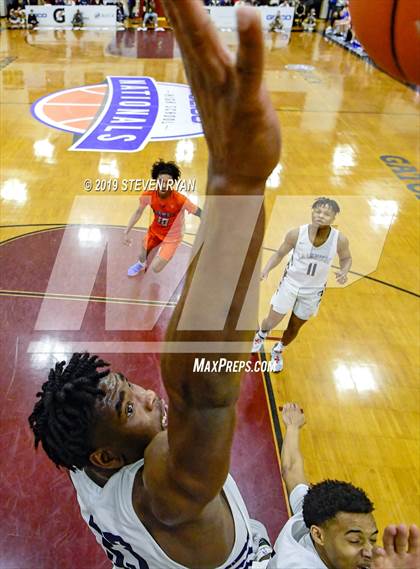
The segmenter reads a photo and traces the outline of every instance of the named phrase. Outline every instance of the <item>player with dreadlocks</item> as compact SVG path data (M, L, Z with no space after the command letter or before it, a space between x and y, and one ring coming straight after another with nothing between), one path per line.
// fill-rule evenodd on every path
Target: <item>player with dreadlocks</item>
M68 366L58 364L44 385L30 420L36 439L55 463L69 469L83 517L115 567L158 569L207 568L238 569L270 555L271 549L262 528L251 521L236 484L228 473L242 373L236 365L227 373L194 371L194 360L203 353L190 353L198 341L206 352L209 345L217 345L220 351L208 358L210 362L229 357L231 341L240 352L234 358L245 366L254 332L236 329L245 298L250 293L257 294L257 282L250 285L261 246L264 228L263 197L266 179L279 161L280 140L277 116L263 84L264 43L259 13L250 8L238 8L239 50L236 62L221 42L201 1L195 0L164 0L176 36L199 111L209 149L207 199L184 289L165 335L169 346L186 345L186 353L163 353L161 359L162 378L168 395L168 407L151 391L129 382L122 373L104 368L107 364L95 356L74 354ZM232 272L232 264L243 258L246 252L240 279L232 296L231 287L222 287ZM251 223L255 230L250 242L247 229Z
M42 385L42 391L36 394L40 399L35 405L33 413L29 416L29 422L35 436L35 448L41 443L48 456L58 467L62 466L73 471L77 468L81 469L89 464L89 457L93 449L89 441L89 432L94 419L93 411L95 406L96 398L103 398L103 391L98 387L100 380L109 374L109 370L98 371L98 369L109 365L96 356L91 356L87 353L81 354L74 353L67 367L64 361L56 364L54 369L50 370L47 382Z
M293 250L282 279L278 288L271 300L270 312L263 320L255 336L252 349L253 353L260 351L269 332L279 324L288 312L292 310L290 320L281 340L274 345L271 355L274 372L280 372L283 368L282 350L296 338L300 329L310 317L316 315L326 284L330 267L336 254L339 256L340 269L336 274L337 283L344 284L347 280L347 275L352 263L348 240L342 233L331 226L340 208L336 201L325 197L320 197L312 204L312 222L291 230L286 234L284 241L267 263L261 274L261 280L266 279L270 271L279 264L284 257Z

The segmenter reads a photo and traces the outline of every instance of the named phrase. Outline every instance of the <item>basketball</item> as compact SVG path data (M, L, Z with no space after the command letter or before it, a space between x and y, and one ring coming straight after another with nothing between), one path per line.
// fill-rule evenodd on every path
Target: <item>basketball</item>
M357 37L368 54L377 66L395 78L411 84L420 84L420 3L414 0L350 0L349 7L353 26Z

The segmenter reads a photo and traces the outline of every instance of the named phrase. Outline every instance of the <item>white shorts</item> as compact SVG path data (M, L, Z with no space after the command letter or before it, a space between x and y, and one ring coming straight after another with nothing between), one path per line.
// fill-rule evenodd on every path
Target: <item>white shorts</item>
M287 279L283 279L271 300L271 304L274 311L280 314L287 314L291 309L296 316L302 320L308 320L311 316L315 316L318 312L319 306L325 287L318 289L300 288L288 282Z

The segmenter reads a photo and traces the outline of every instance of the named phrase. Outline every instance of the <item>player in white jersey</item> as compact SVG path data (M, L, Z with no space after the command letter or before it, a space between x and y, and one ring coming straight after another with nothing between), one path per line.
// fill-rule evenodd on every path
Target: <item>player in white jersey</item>
M280 372L283 368L282 350L295 339L300 329L311 316L316 315L326 284L330 267L337 252L341 269L336 274L337 283L344 284L347 280L347 275L352 263L348 240L344 235L331 226L340 209L336 201L323 197L317 199L312 206L312 223L289 231L277 252L270 258L261 275L261 280L266 279L270 271L279 264L288 253L293 250L280 285L272 298L270 311L255 336L252 349L253 353L260 351L269 331L277 326L288 312L292 310L290 320L281 340L274 345L271 355L274 372Z
M262 244L264 230L263 197L266 180L278 162L280 150L280 133L276 114L263 83L264 42L259 13L253 8L238 8L239 51L236 59L220 42L218 34L200 0L164 0L165 6L181 50L186 71L199 111L209 149L207 197L229 196L225 208L212 199L206 200L203 222L196 240L196 254L187 274L185 287L169 324L161 360L161 371L169 402L168 408L154 392L133 384L122 374L106 369L107 363L87 354L74 354L69 364L59 363L50 372L29 420L37 446L40 441L50 459L57 465L70 470L83 516L116 568L137 569L249 569L254 561L270 555L263 537L252 538L255 531L234 483L228 474L242 374L236 365L230 373L193 371L198 349L194 345L200 341L204 352L210 344L218 347L218 353L206 353L210 362L231 357L230 346L233 339L240 352L233 357L245 365L248 359L247 352L253 333L236 329ZM230 288L220 286L216 296L214 280L223 282L223 275L231 274L232 264L246 246L248 251L241 274L241 280L232 297ZM250 244L244 228L258 204L260 212ZM83 560L75 558L74 567L84 567ZM215 328L213 320L224 323ZM253 135L250 141L248 134L251 127Z
M304 413L296 403L286 403L282 409L282 416L286 429L281 452L281 471L287 489L292 515L280 532L274 547L275 555L269 563L269 569L414 569L420 566L420 533L417 527L413 525L409 528L404 525L385 527L383 538L384 549L376 547L378 531L373 514L374 507L364 491L347 482L332 480L325 480L310 486L305 476L303 456L300 449L300 432L305 423Z

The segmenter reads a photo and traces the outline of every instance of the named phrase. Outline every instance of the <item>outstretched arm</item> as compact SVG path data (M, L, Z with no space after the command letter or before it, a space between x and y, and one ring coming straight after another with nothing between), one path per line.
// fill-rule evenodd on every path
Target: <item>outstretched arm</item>
M339 284L345 284L347 281L347 275L351 267L352 263L352 258L349 246L349 241L345 236L340 233L338 240L338 245L337 250L339 258L340 270L334 274L336 274L336 279Z
M304 472L304 464L303 457L300 450L300 429L305 425L305 418L302 409L295 403L286 403L282 409L282 415L284 423L286 427L286 433L283 442L281 454L281 464L282 476L285 482L289 497L293 489L299 484L308 484Z
M134 226L139 220L146 206L144 205L139 205L139 206L132 215L129 220L128 225L124 232L123 241L125 245L131 245L132 241L130 237L129 239L129 234L131 230Z
M263 270L261 274L261 280L266 279L270 271L278 265L282 260L291 250L295 248L298 239L299 229L294 229L288 232L283 242L279 248L272 256L267 263Z
M147 457L144 477L155 515L170 525L194 519L221 490L229 469L230 453L235 424L235 406L239 393L241 373L192 372L195 358L207 356L209 360L218 360L222 357L247 361L253 331L237 331L237 324L260 250L264 228L262 203L265 181L277 163L280 149L280 132L275 112L262 81L264 44L259 16L253 8L238 9L239 49L236 61L220 42L216 31L200 0L165 0L164 4L180 46L187 76L197 102L209 150L207 198L197 240L205 243L188 272L184 291L171 319L166 338L168 347L182 343L194 352L194 341L210 349L217 343L217 356L200 347L196 353L165 353L161 360L163 380L169 396L169 418L167 442L161 437ZM226 289L235 263L241 263L240 276L232 291ZM256 222L251 240L245 238L251 216ZM229 354L229 341L235 341L241 353Z

